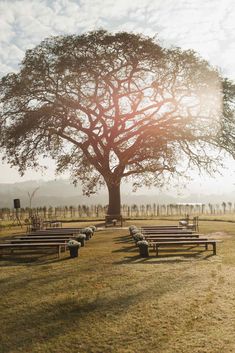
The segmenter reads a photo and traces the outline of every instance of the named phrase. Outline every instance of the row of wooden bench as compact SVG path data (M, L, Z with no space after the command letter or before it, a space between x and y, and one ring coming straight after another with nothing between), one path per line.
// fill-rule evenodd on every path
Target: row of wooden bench
M173 248L181 246L182 247L197 246L201 246L201 245L205 246L205 250L209 250L207 245L212 245L213 255L216 255L216 245L217 241L203 237L199 238L200 234L196 233L191 229L186 229L181 227L177 226L146 226L140 228L139 231L143 236L143 240L148 241L148 246L153 248L156 252L156 254L158 257L160 248ZM138 228L133 228L135 229L130 229L130 233L133 235L138 234L137 232Z
M39 252L49 248L55 249L57 252L59 258L62 250L66 251L68 248L67 244L70 239L77 240L82 228L57 228L55 229L50 229L42 230L34 232L27 234L28 233L22 234L13 234L13 238L4 243L0 243L0 255L2 255L6 252L3 250L10 250L10 254L14 253L14 250L23 250L27 249L31 250L35 250ZM89 240L90 236L85 239Z

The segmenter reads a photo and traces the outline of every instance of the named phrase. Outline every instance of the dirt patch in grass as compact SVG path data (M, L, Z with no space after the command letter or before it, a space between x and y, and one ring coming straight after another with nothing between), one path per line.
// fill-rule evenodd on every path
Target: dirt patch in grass
M234 237L235 239L235 235L229 234L225 232L214 232L206 234L206 238L207 237L210 239L221 240L230 239Z
M229 238L224 233L232 234L233 230L223 224L224 228L219 236L223 236L224 241L218 244L218 256L212 256L207 251L188 256L173 256L156 258L153 253L149 259L141 259L127 230L120 229L116 230L110 228L99 232L81 249L78 258L68 259L68 253L64 253L59 261L51 255L44 258L38 258L33 261L10 261L6 258L0 261L1 312L0 353L60 353L234 353L235 349L234 328L235 306L234 307L235 281L235 245L233 237ZM211 227L206 223L200 225L205 229L205 233L215 234L218 229L217 225L210 221Z

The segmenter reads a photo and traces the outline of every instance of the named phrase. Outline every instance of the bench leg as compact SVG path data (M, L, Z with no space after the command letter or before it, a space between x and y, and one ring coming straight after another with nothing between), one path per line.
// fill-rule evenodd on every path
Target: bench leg
M216 255L216 243L214 243L212 244L213 248L213 255Z
M208 244L206 242L205 246L205 250L208 250Z
M60 244L58 247L58 258L60 258L61 248Z
M157 244L156 246L156 256L160 255L159 254L159 248Z

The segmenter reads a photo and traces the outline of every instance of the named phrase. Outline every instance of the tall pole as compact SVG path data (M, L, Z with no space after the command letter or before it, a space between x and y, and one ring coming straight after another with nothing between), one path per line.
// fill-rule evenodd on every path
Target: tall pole
M36 193L39 188L40 187L38 187L34 189L32 193L29 193L28 191L29 203L29 208L30 212L29 216L31 219L32 215L32 200Z

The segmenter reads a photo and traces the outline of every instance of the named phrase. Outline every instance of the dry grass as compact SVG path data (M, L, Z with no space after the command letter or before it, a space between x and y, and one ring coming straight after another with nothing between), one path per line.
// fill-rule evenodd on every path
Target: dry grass
M234 302L235 264L235 225L230 223L210 222L203 222L201 231L207 233L217 232L217 236L224 241L218 245L218 256L211 256L207 251L188 256L177 256L143 259L139 258L137 250L130 239L127 230L106 229L97 233L81 250L78 259L68 259L66 253L59 261L52 256L29 259L1 260L1 339L0 353L68 353L231 353L235 352L234 326L235 310ZM149 224L157 223L149 220Z

